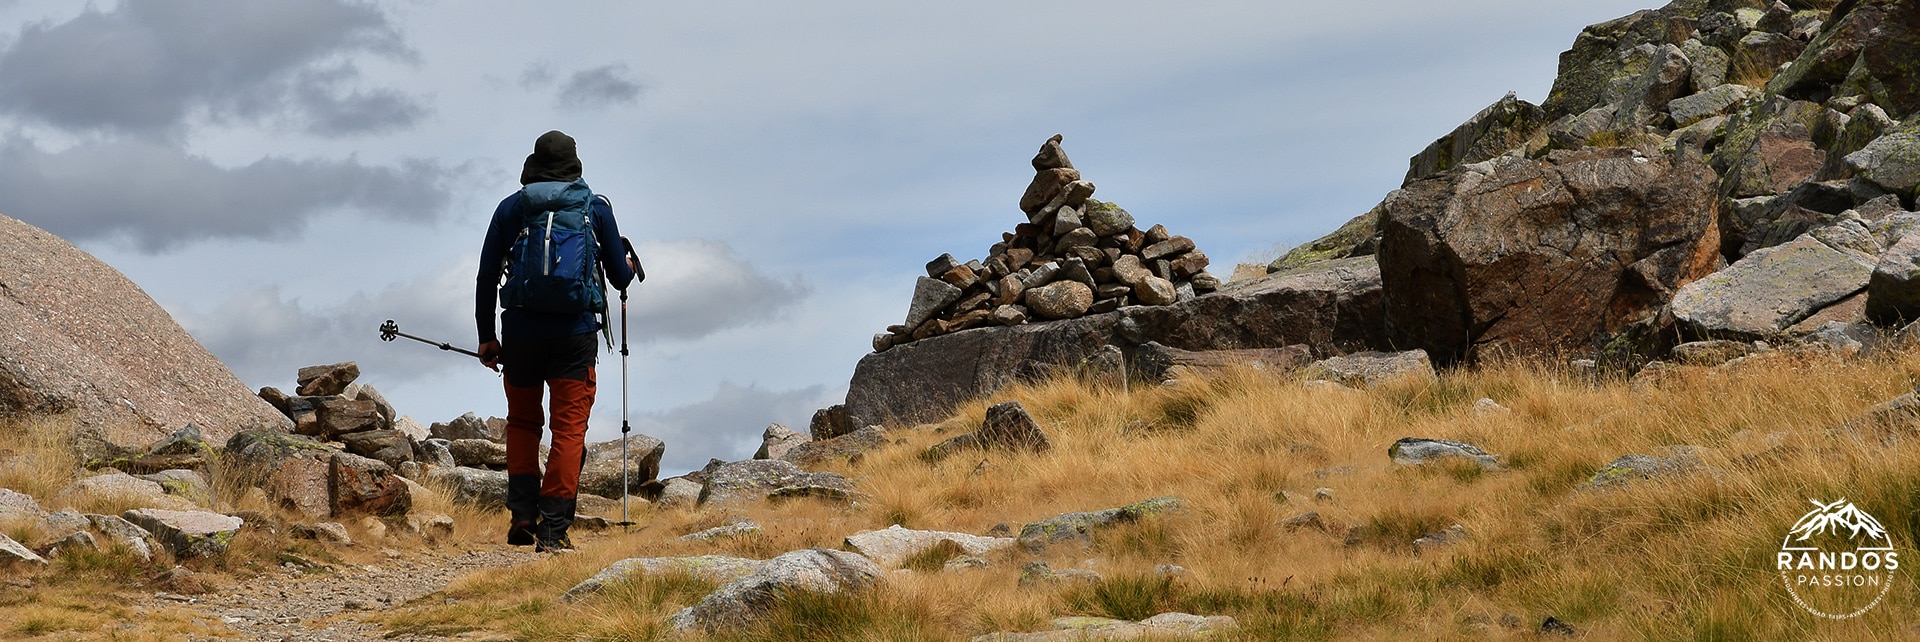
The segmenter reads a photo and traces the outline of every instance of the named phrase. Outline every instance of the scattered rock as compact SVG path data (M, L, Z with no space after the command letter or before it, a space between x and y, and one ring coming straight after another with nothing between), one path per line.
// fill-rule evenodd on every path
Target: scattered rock
M177 511L158 509L137 509L128 511L120 517L143 528L176 557L182 559L223 555L243 524L242 519L203 511Z
M1051 441L1018 401L1007 401L989 407L986 418L981 429L975 432L953 438L931 447L924 455L928 461L938 461L956 452L969 449L1010 450L1036 452L1044 452L1051 449Z
M1627 454L1611 462L1592 475L1587 482L1580 485L1577 490L1591 490L1622 486L1636 480L1652 479L1680 474L1699 468L1702 464L1692 448L1687 446L1676 446L1671 448L1668 457L1658 457L1639 454Z
M507 487L507 472L466 467L433 469L428 475L428 482L450 490L455 500L482 507L504 507Z
M77 504L92 501L118 502L146 507L165 508L175 510L195 510L199 507L186 499L167 494L161 484L115 471L78 480L56 494L54 500L70 504Z
M1076 582L1097 583L1103 579L1099 573L1086 569L1053 569L1047 562L1032 562L1023 567L1018 584L1023 587L1028 586L1065 582Z
M1455 441L1407 437L1397 440L1389 449L1389 455L1394 463L1402 465L1423 465L1436 462L1450 457L1457 457L1476 462L1484 469L1495 470L1501 468L1498 458L1473 445Z
M484 439L458 439L449 441L448 448L457 466L471 467L504 468L507 464L507 450L505 444Z
M1031 551L1038 552L1053 544L1068 541L1091 542L1091 536L1094 531L1119 524L1132 523L1142 518L1180 509L1183 502L1179 498L1169 496L1155 498L1121 507L1088 512L1068 513L1025 525L1018 536L1018 542Z
M804 442L788 449L779 459L791 462L804 469L810 469L829 463L844 462L891 443L886 430L880 426L869 426L834 438Z
M1318 511L1308 511L1282 520L1281 525L1289 531L1294 531L1304 529L1309 529L1325 531L1327 526Z
M698 500L701 505L765 500L773 491L789 487L815 487L852 492L852 483L837 473L805 472L791 462L780 460L748 460L725 464L710 472Z
M297 376L297 395L308 396L338 395L361 374L356 362L345 362L334 364L303 367L299 369Z
M1308 378L1330 381L1355 388L1369 388L1388 381L1409 377L1422 380L1436 380L1437 376L1424 349L1399 352L1365 352L1330 358L1311 363L1305 369Z
M0 533L0 567L23 563L38 566L47 566L48 562L30 549L9 537L5 533Z
M591 577L579 583L560 596L562 602L576 602L601 590L608 584L637 576L683 574L716 584L725 584L749 575L765 565L765 561L716 555L650 558L628 558L613 563Z
M699 503L699 498L703 490L703 484L683 477L665 479L658 503L662 507L670 507L693 506Z
M347 451L354 454L375 459L396 467L402 463L413 460L414 447L412 442L402 431L391 429L379 429L340 435Z
M381 461L346 453L335 453L330 460L329 476L332 491L331 516L341 516L358 512L364 512L379 515L404 515L412 508L412 498L406 483L392 472L391 468Z
M170 469L155 473L136 476L141 479L159 484L167 494L179 497L197 505L211 505L214 499L213 489L204 476L194 470Z
M707 529L679 537L680 541L700 541L704 542L722 538L729 538L760 533L763 529L758 523L750 519L743 519L734 523Z
M859 532L845 538L844 547L860 554L887 568L899 568L909 559L921 554L942 542L954 542L966 555L981 556L1011 545L1018 541L1012 538L984 537L962 533L905 529L897 524L886 529Z
M1696 337L1750 341L1772 337L1820 309L1864 289L1874 269L1872 259L1852 251L1835 249L1806 234L1786 244L1757 250L1727 268L1681 287L1671 301L1671 311L1682 327Z
M290 532L295 538L316 540L321 542L346 546L353 544L349 533L344 525L337 522L321 522L314 524L296 524L291 527Z
M493 441L504 442L504 423L497 429L492 423L478 417L475 413L469 412L449 422L432 424L429 431L431 438L451 441L461 439L485 439Z
M777 423L769 424L763 434L762 445L756 452L753 458L758 459L782 459L786 453L811 440L807 435L803 435Z
M1576 630L1570 625L1560 620L1553 616L1548 616L1542 623L1539 629L1539 633L1543 635L1559 635L1568 637L1572 637L1576 635Z
M8 489L0 488L0 522L35 520L45 517L47 514L31 496Z
M681 631L698 630L715 633L738 629L750 625L774 606L777 594L790 591L808 591L826 593L863 590L877 584L885 573L878 565L856 553L816 548L787 553L766 561L760 568L721 587L695 604L675 614L671 619L674 629Z
M1470 537L1462 525L1454 524L1446 529L1428 534L1415 540L1413 544L1416 554L1427 552L1443 547L1468 540Z
M1675 362L1686 365L1703 366L1716 366L1748 355L1753 352L1753 344L1749 342L1726 340L1706 340L1679 344L1670 351L1669 358Z

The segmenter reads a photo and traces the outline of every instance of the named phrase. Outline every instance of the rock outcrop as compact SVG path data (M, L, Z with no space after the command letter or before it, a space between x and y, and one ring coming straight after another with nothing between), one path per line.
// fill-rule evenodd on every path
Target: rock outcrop
M1591 350L1630 324L1659 309L1679 287L1712 272L1718 259L1713 172L1693 156L1671 159L1628 148L1550 152L1543 161L1504 156L1438 177L1418 180L1388 197L1382 207L1380 261L1385 325L1394 345L1424 349L1437 363L1450 364L1485 353Z
M118 445L145 445L192 423L215 443L245 429L291 430L293 424L256 396L135 284L116 270L48 232L0 214L0 324L9 330L0 334L0 414L73 414L83 431Z
M861 426L891 421L910 424L938 421L961 401L984 396L1014 381L1045 376L1061 366L1079 364L1111 344L1128 353L1148 341L1187 351L1272 348L1303 345L1324 356L1366 350L1385 344L1380 318L1380 277L1372 256L1327 261L1224 285L1220 291L1168 306L1129 306L1112 312L1053 322L979 328L911 343L861 358L852 378L845 409Z

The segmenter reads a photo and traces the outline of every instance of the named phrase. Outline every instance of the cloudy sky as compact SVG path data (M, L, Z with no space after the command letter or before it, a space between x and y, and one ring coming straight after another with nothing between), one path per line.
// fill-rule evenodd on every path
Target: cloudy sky
M1509 90L1538 103L1550 86L1558 57L1583 26L1658 5L1632 0L1383 0L1368 3L1055 1L742 3L252 0L140 2L0 0L0 212L56 232L128 274L250 385L290 387L298 366L350 360L406 414L428 423L469 411L504 416L498 377L471 361L418 344L378 342L379 322L471 347L474 259L493 205L517 187L518 167L539 133L557 128L577 137L589 184L612 199L622 231L639 245L650 276L630 300L632 418L637 429L667 440L667 472L749 455L769 421L804 429L813 410L838 401L872 334L902 320L916 274L940 252L975 259L1016 223L1034 149L1056 132L1100 197L1197 241L1222 272L1323 234L1396 188L1412 154ZM590 439L617 438L620 419L619 356L607 354Z

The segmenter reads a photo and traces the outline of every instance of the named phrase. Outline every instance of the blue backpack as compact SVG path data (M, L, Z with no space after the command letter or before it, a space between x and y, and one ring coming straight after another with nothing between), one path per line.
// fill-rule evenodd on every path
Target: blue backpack
M568 182L540 182L529 184L522 189L519 210L522 216L522 228L505 261L506 280L500 291L501 306L553 314L606 313L605 277L598 260L600 244L594 233L592 212L595 196L583 181Z

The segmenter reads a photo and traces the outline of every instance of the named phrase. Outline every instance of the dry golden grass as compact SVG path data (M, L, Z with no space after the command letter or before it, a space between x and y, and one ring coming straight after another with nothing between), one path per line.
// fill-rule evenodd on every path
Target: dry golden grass
M1793 604L1772 567L1771 552L1810 498L1847 498L1884 521L1902 548L1920 540L1920 450L1909 440L1889 445L1834 432L1873 404L1905 393L1920 376L1920 352L1863 359L1772 353L1727 369L1685 368L1640 391L1622 380L1589 385L1553 368L1512 364L1446 373L1436 382L1401 381L1366 391L1332 388L1247 369L1127 392L1063 380L1013 388L964 407L937 429L895 431L907 444L871 453L845 471L872 497L853 509L803 502L719 510L655 510L639 514L643 530L590 542L581 554L469 577L447 589L455 606L422 599L391 620L400 630L487 630L520 639L660 639L664 617L698 599L707 587L686 578L643 578L574 605L553 601L565 589L621 557L721 553L761 558L808 546L838 547L846 534L890 525L981 533L1002 522L1014 527L1064 512L1107 508L1167 494L1187 500L1181 512L1101 533L1091 547L1058 546L1039 557L1002 550L983 571L899 574L865 597L796 596L763 626L728 639L959 640L995 630L1042 630L1053 617L1076 614L1134 617L1165 611L1234 615L1243 628L1233 639L1522 639L1551 614L1595 639L1904 639L1914 635L1916 585L1902 575L1888 600L1863 618L1837 622L1816 619ZM929 445L979 425L989 403L1019 399L1055 440L1051 453L970 453L930 466L916 456ZM1674 445L1695 445L1711 471L1634 483L1613 491L1575 491L1575 487L1617 455L1662 452ZM1454 464L1408 468L1389 463L1387 446L1406 436L1463 440L1504 456L1504 471ZM1092 566L1108 578L1098 585L1017 588L1019 568L1035 558L1058 566ZM763 535L711 543L678 542L676 536L720 523L732 514L749 514L769 529ZM1416 555L1411 540L1457 522L1473 536L1468 542ZM1279 522L1309 509L1321 513L1328 529L1289 531ZM1170 562L1190 571L1169 583L1153 576L1152 567ZM1474 400L1494 398L1512 413L1476 414ZM1346 544L1347 527L1361 527L1358 546ZM1310 499L1320 486L1332 489L1331 502ZM1518 616L1519 630L1499 625L1504 615Z

